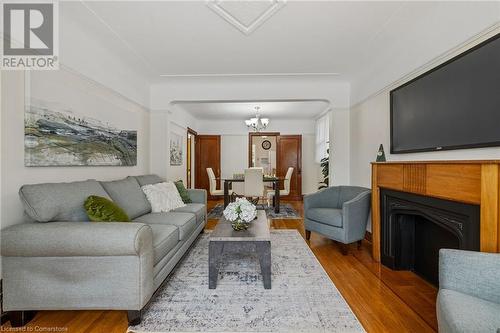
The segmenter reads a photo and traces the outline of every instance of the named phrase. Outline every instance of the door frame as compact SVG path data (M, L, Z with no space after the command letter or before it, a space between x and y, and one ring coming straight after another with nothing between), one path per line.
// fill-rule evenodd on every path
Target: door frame
M219 168L214 171L216 178L221 178L220 172L221 162L221 135L206 135L198 134L195 143L195 184L200 184L198 180L202 177L208 177L206 170L201 170L201 159L200 157L201 153L200 149L199 144L202 138L217 138L218 143L217 150ZM207 189L207 198L210 200L215 200L220 198L211 196ZM220 185L221 185L219 180L218 183L217 188L221 189Z
M195 151L193 151L189 145L189 135L193 136L195 150L196 150L196 138L198 134L197 132L188 127L187 128L186 141L187 145L186 149L190 154L190 159L195 159L194 167L192 168L191 168L191 164L188 157L186 157L186 187L188 188L192 188L193 184L192 183L192 176L191 178L189 172L191 169L191 176L193 175L193 171L195 173L196 165ZM196 174L194 178L196 181Z
M249 132L248 143L248 167L252 167L251 163L252 161L252 138L255 136L275 136L276 138L277 146L276 148L279 146L280 132ZM279 158L278 153L279 155L278 149L276 149L276 154L277 154L276 159L277 164L276 166L277 171L279 167L278 162L279 164Z

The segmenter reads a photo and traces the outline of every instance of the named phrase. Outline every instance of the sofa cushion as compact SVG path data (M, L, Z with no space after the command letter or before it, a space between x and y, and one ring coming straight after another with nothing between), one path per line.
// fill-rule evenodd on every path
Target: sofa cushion
M343 224L342 221L342 209L326 208L309 208L306 213L306 217L311 220L321 223L341 228Z
M151 212L151 207L135 177L129 177L120 180L101 182L101 184L114 202L123 209L130 218L133 219L137 217Z
M26 212L32 219L39 222L62 221L72 222L75 221L89 221L84 205L85 200L92 195L100 196L110 199L107 193L99 182L95 180L80 181L67 183L48 183L32 185L23 185L18 192Z
M448 333L455 332L496 332L500 327L500 304L491 302L465 294L451 290L445 289L440 289L437 300L437 313L440 332Z
M144 223L150 225L155 224L159 224L172 225L178 227L179 231L179 240L187 239L196 227L196 217L194 214L182 212L167 212L163 213L152 213L141 216L135 219L134 222Z
M162 224L150 224L149 226L151 227L153 235L154 266L162 259L178 244L179 240L179 230L176 226L172 225Z
M204 204L194 203L188 203L190 204L186 204L186 206L175 209L173 212L184 212L191 213L196 215L197 224L198 224L202 223L205 219L206 213L206 207Z
M153 174L150 175L145 175L135 176L136 179L141 187L147 185L153 184L165 182L163 181L166 181L157 175Z

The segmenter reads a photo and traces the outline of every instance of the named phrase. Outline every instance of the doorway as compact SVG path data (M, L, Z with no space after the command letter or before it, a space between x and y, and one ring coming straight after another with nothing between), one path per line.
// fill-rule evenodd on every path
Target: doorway
M302 155L302 135L282 135L278 132L256 132L254 133L249 133L248 158L248 163L249 167L262 167L265 175L276 176L280 178L284 178L290 166L294 169L290 183L290 194L282 198L289 200L302 200L302 181L301 172L302 167L301 163ZM280 187L282 190L284 185L281 181Z
M195 147L197 132L188 127L187 130L187 144L186 169L187 167L186 174L186 187L189 189L195 188L196 184L195 183L195 176L193 171L195 166Z

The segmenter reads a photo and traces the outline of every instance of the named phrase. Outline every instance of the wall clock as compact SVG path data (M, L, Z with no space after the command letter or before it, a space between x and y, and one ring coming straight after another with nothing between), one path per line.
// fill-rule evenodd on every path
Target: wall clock
M266 150L269 150L271 147L271 142L268 140L264 140L262 143L262 148Z

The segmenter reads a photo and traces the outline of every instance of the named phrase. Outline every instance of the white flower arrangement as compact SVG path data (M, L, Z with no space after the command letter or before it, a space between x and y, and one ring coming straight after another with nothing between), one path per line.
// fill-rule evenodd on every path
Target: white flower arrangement
M255 219L257 215L257 211L256 206L251 203L245 198L237 198L236 201L228 204L223 213L224 217L233 224L233 228L236 230L242 230L247 228L249 223Z

